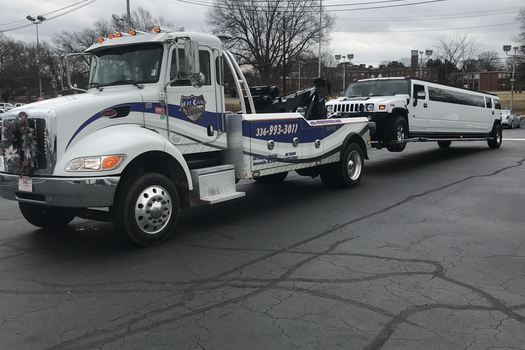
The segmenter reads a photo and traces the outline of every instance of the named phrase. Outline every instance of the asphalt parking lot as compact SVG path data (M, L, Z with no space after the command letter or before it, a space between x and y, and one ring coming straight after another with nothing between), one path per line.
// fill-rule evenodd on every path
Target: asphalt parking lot
M182 214L176 237L158 247L137 250L114 232L112 224L77 220L60 232L43 232L23 220L14 202L0 200L0 349L245 349L516 349L525 347L525 129L504 131L504 144L500 150L490 150L484 142L454 144L450 150L439 150L435 144L410 144L404 153L372 152L361 187L345 191L325 189L320 180L291 176L279 186L249 183L243 186L248 197L213 207L196 208Z

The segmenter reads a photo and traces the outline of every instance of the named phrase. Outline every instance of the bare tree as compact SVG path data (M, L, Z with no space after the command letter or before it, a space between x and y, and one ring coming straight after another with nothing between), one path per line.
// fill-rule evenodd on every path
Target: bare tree
M523 45L524 44L525 46L525 10L521 10L518 15L517 18L517 19L520 23L520 27L521 31L519 35L519 37Z
M462 35L458 34L454 34L446 38L441 38L436 46L436 59L442 63L443 72L440 73L449 84L457 85L460 79L461 71L465 71L471 67L472 67L472 60L479 54L479 45L466 34Z
M479 52L479 45L471 38L466 34L462 35L458 34L453 34L455 35L440 39L438 45L436 46L437 50L436 57L444 62L449 62L459 69L462 69L463 63L467 60L476 57Z
M495 71L499 70L503 68L503 65L501 61L497 52L495 51L483 51L485 52L481 52L478 56L478 61L480 71L481 70L491 71Z
M208 13L209 23L215 33L227 33L233 37L227 44L228 48L240 59L241 63L251 65L256 69L263 80L270 80L272 74L278 66L295 62L298 56L307 52L312 52L321 37L323 41L327 32L333 25L333 18L324 12L321 26L319 20L319 1L313 0L275 0L264 2L257 0L216 0L214 6Z

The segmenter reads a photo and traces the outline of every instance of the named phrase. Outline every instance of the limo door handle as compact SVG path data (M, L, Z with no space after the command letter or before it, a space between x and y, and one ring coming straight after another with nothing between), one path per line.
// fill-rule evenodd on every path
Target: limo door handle
M429 107L428 106L427 103L424 103L423 106L425 108Z

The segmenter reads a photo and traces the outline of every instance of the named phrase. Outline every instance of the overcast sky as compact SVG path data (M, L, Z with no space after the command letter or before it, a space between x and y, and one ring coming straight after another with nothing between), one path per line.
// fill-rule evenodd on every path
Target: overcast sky
M520 8L525 9L525 0L450 0L411 6L380 9L333 11L343 8L332 5L381 1L379 0L324 0L330 13L336 16L336 25L327 45L337 54L355 53L354 63L363 63L376 65L383 60L394 60L409 56L411 49L434 49L438 39L457 33L469 33L484 49L497 51L503 58L502 44L516 44L520 26L515 21ZM108 18L114 13L123 14L126 10L126 0L99 0L82 8L63 16L45 22L39 26L41 39L50 40L54 33L64 30L71 31L87 27L95 20L101 18ZM205 20L207 8L202 6L188 4L175 0L131 0L132 9L140 6L146 8L155 16L161 15L177 26L183 26L187 30L209 32ZM0 30L7 28L6 24L20 20L22 24L28 14L35 16L56 10L80 0L0 0ZM31 26L4 33L19 40L35 40L35 26ZM345 8L353 8L386 5L396 5L401 3L420 2L425 0L392 0L373 5L350 6ZM204 0L207 4L213 0Z

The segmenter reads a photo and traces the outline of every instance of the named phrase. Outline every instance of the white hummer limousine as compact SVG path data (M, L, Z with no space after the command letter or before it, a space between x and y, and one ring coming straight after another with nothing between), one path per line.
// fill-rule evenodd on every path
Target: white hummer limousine
M448 148L452 141L487 141L490 148L499 148L502 141L501 110L500 99L495 95L487 93L452 87L420 80L400 77L402 78L381 78L360 80L350 85L344 96L327 102L327 110L331 117L367 117L376 124L377 129L372 138L377 149L385 146L391 152L402 152L409 141L436 141L441 148Z

